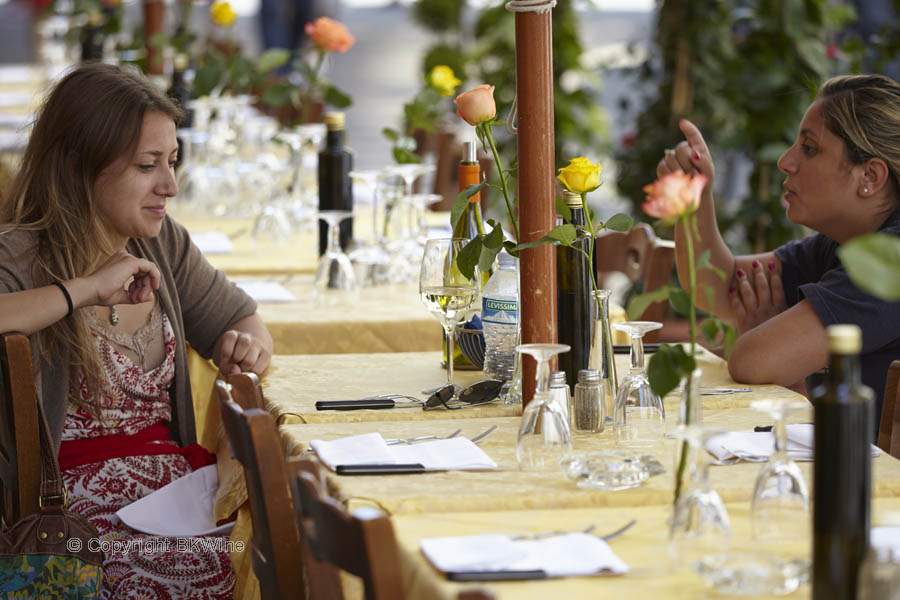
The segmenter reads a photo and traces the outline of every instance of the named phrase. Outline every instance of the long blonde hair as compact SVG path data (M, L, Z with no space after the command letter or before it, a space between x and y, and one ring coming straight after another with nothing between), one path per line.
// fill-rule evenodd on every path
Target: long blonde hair
M6 229L19 229L34 232L38 244L33 274L35 286L86 276L97 266L100 258L113 252L112 244L96 212L94 190L99 175L117 159L133 153L139 140L145 113L152 111L162 112L178 123L182 116L181 109L138 74L116 66L94 63L78 67L58 82L41 107L24 153L21 167L0 210L0 221ZM100 359L94 347L86 315L78 311L39 332L43 359L47 362L65 348L72 350L72 368L81 368L94 390L101 379Z

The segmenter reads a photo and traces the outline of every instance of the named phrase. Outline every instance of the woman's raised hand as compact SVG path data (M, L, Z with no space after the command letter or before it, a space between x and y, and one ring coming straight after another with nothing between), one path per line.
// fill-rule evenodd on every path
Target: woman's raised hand
M136 304L150 301L153 296L152 291L159 288L160 272L156 265L149 261L135 257L124 250L120 250L114 254L102 264L91 274L85 278L96 293L96 298L92 304L107 306L115 304Z
M685 136L686 140L681 142L672 149L665 149L663 158L657 164L657 176L661 177L669 173L680 170L688 174L699 173L705 175L708 179L706 190L711 190L715 174L715 170L709 150L703 137L699 130L693 123L686 119L680 119L679 126Z

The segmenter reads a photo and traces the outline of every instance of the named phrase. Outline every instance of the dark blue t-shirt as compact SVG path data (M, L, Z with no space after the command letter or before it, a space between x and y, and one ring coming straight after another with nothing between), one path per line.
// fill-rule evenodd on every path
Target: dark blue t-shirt
M888 302L877 298L861 290L854 285L840 262L836 252L839 246L835 241L822 234L816 234L799 241L792 241L774 251L782 263L782 278L787 306L792 306L805 298L809 301L824 326L842 323L857 324L862 330L862 349L861 353L862 381L875 392L877 401L875 419L877 424L880 417L887 371L892 360L900 359L900 302ZM892 214L880 228L880 232L900 236L900 211Z

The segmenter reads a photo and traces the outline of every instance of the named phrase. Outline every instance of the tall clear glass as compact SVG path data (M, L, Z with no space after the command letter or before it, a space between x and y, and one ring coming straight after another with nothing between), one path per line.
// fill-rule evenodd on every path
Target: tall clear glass
M469 278L461 272L457 263L458 255L469 240L456 238L450 239L430 239L426 243L422 259L419 278L419 291L423 302L428 309L440 322L444 330L449 359L447 361L447 382L452 384L453 372L454 337L457 324L468 319L478 297L478 288L476 274Z
M593 298L593 329L588 364L588 368L600 372L600 393L603 404L604 420L604 426L613 426L615 400L618 382L614 357L614 348L612 343L609 316L609 299L612 292L608 290L597 290L592 292Z
M571 346L561 344L526 344L515 347L517 352L531 355L537 361L535 394L531 401L525 406L519 428L516 455L521 470L537 470L558 471L560 460L572 451L572 441L568 415L564 413L565 408L559 402L555 401L550 390L550 377L549 360L556 354L569 351Z

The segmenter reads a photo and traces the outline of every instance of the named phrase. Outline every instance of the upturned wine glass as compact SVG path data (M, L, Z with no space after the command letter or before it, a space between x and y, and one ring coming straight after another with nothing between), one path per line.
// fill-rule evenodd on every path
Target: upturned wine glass
M478 296L478 289L475 276L469 277L462 273L457 263L458 255L469 240L456 238L428 239L423 253L419 278L419 290L422 301L428 309L440 322L444 330L448 352L447 369L447 382L452 384L453 372L454 337L457 324L468 319Z
M643 336L646 332L661 328L662 323L645 321L633 321L612 324L615 329L628 333L631 339L631 365L629 373L619 384L617 392L614 413L614 425L617 444L630 447L643 447L654 446L662 442L665 434L665 413L662 399L651 388L644 364Z
M520 468L524 470L557 470L561 459L572 451L572 439L568 416L564 413L565 408L555 401L550 391L550 374L549 361L554 355L569 351L571 347L564 344L537 343L519 345L515 348L518 353L531 355L537 361L536 378L536 391L531 401L525 406L519 428L516 454Z
M687 567L695 567L700 560L708 556L727 552L730 541L730 524L727 512L720 496L710 485L708 473L710 462L705 446L707 440L725 432L723 429L697 425L680 425L670 433L671 437L682 440L686 443L688 451L676 467L676 479L681 471L682 488L671 519L669 537L669 552L671 557Z
M785 418L791 410L801 408L805 405L783 398L772 398L752 402L750 407L771 415L774 420L774 453L763 466L756 479L751 507L751 515L754 538L762 543L772 542L776 548L779 542L788 539L802 539L809 536L809 494L805 479L799 467L788 455Z
M340 246L340 222L352 216L352 211L336 210L317 211L318 217L326 222L328 226L328 238L326 250L319 259L317 265L313 294L317 301L352 299L357 293L357 282L352 264L348 256Z

